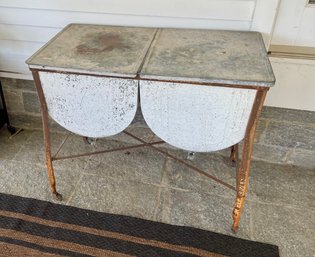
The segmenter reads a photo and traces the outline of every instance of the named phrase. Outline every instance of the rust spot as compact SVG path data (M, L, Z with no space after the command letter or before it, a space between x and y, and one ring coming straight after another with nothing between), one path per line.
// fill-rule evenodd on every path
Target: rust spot
M81 44L76 47L77 52L80 54L95 54L100 53L106 51L111 51L116 48L125 49L129 48L129 46L124 44L120 36L116 34L109 33L103 34L103 33L96 36L94 34L92 35L88 35L88 38L85 43Z

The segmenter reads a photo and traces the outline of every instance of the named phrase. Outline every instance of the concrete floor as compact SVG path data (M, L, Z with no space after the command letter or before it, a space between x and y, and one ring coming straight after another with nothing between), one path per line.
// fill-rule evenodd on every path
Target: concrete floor
M234 193L228 189L147 148L92 156L55 162L55 170L58 190L64 197L63 204L99 211L126 215L173 224L190 226L232 235L230 228L232 222L231 215L234 198ZM238 237L279 245L281 257L315 256L315 170L306 168L273 164L261 161L252 161L248 195L237 236ZM0 129L0 192L51 201L43 155L42 131L24 131L10 140L9 133L4 129ZM214 154L197 154L192 162L197 166L202 168L231 184L235 183L235 170L227 164L227 150ZM104 140L97 140L94 145L85 144L81 137L71 135L61 150L60 155L107 149L132 143L125 135L120 135ZM55 151L67 136L62 133L52 133L52 146ZM155 138L146 128L131 128L129 130L148 140ZM166 148L169 151L181 158L185 159L187 152Z

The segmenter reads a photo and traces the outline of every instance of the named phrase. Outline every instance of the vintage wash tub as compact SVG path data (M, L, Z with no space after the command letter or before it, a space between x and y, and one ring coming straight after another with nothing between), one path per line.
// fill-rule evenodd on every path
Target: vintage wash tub
M237 229L245 197L252 149L257 120L269 87L274 85L275 80L260 33L252 32L209 30L163 29L76 24L70 24L27 61L35 79L42 110L47 166L53 196L62 199L56 190L52 160L65 159L51 156L48 121L48 114L58 123L71 132L87 137L106 137L122 132L133 120L139 103L145 120L154 133L167 143L179 148L196 152L209 152L231 147L231 160L237 163L236 187L223 182L190 164L171 155L159 148L154 147L154 143L148 143L127 132L127 134L139 140L141 144L135 147L146 146L151 147L205 175L236 191L236 199L233 212L234 223L232 228ZM238 143L244 139L242 159L238 160Z

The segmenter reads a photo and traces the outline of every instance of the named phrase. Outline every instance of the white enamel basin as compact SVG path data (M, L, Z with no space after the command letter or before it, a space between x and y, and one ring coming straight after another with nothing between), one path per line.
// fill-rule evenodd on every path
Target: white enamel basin
M166 142L178 148L190 151L201 152L208 152L220 150L233 145L239 142L244 138L246 128L256 93L255 89L247 89L224 87L206 86L187 84L147 81L140 81L140 95L142 112L145 120L154 133Z
M83 136L92 137L102 137L111 136L119 133L129 126L134 118L136 112L138 99L138 81L130 79L109 78L84 75L67 74L47 72L39 72L41 82L50 116L63 127L70 131Z

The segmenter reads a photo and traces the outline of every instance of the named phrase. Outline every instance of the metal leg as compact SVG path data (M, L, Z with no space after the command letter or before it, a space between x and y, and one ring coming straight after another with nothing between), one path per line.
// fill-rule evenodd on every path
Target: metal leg
M44 137L45 153L47 169L50 184L50 188L53 198L60 201L62 200L62 196L57 192L54 171L52 161L51 149L50 136L49 130L48 111L47 106L43 91L41 85L40 79L37 71L32 71L33 76L37 90L42 112L43 133Z
M239 144L234 144L236 145L231 146L231 150L230 159L229 159L232 166L235 167L236 167L236 189L238 188L240 177L239 179L239 174L238 170L240 165L239 162L240 162L239 157Z
M4 97L3 88L2 90L1 80L0 83L0 94L2 105L4 111L4 115L5 121L7 125L7 128L8 130L11 134L12 136L15 132L16 134L16 128L12 126L11 126L8 115L7 111L6 104Z
M234 144L236 145L231 146L231 151L229 160L230 160L231 165L235 167L236 165L237 160L238 162L238 144Z
M261 111L266 94L268 90L263 90L257 92L254 104L249 121L247 127L243 146L242 153L242 159L240 163L237 168L237 193L234 206L233 215L233 219L234 221L232 229L236 234L238 227L243 207L246 193L247 189L250 164L256 128L258 117Z
M50 137L48 119L48 115L47 111L42 113L43 131L44 135L45 153L47 170L50 184L50 188L53 198L60 201L62 200L62 196L56 190L56 185L54 171L52 160L51 149Z

